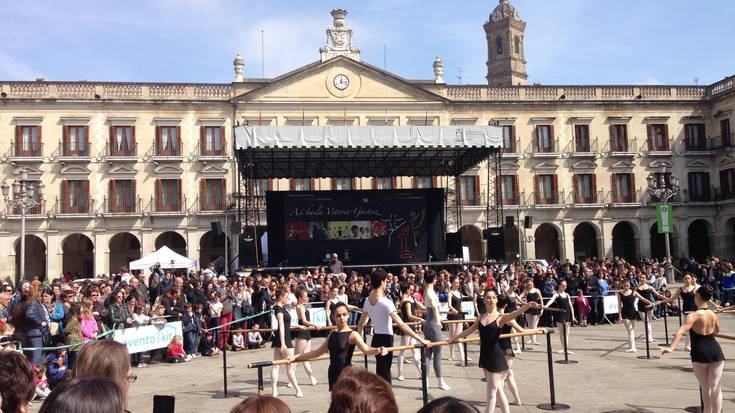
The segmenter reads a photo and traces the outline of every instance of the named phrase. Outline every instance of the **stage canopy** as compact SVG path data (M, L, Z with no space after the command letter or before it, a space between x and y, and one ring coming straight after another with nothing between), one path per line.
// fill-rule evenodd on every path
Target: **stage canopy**
M497 126L237 126L235 130L236 146L241 166L252 165L252 178L390 177L395 176L455 176L460 175L502 148L502 128Z
M138 260L129 263L129 270L145 270L152 266L157 262L161 264L161 268L167 269L174 268L182 268L186 269L198 266L197 265L197 260L190 259L177 253L165 246L163 246L158 250Z

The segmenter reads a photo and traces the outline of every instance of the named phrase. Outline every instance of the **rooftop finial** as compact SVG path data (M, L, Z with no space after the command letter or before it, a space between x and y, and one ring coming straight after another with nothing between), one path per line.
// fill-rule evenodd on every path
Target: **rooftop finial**
M434 61L433 66L435 79L435 83L440 84L444 83L443 74L444 70L443 63L439 56L437 56Z
M243 76L245 65L244 60L239 53L238 53L233 61L233 67L235 75L235 77L234 81L237 82L242 82L243 80Z
M345 25L345 19L348 13L345 9L337 9L330 12L333 18L333 26L326 29L327 39L326 45L320 48L321 60L323 62L336 56L343 55L358 61L360 60L360 49L352 44L353 30Z

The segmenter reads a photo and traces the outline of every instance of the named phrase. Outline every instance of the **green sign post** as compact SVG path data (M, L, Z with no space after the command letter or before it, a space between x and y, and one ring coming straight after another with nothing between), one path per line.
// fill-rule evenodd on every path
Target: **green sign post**
M667 203L662 203L657 205L656 209L657 215L657 227L658 233L663 234L665 233L668 234L673 232L673 213L671 205Z

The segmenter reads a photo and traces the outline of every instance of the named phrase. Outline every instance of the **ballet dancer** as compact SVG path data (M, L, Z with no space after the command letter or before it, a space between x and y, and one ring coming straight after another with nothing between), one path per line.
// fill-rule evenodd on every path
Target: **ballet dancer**
M460 284L459 277L453 274L450 278L450 289L447 302L448 306L447 320L451 320L453 321L465 319L465 314L461 308L463 296L459 288ZM448 335L453 336L459 334L463 329L463 323L450 323L448 326ZM449 345L449 361L454 361L454 349L455 345ZM459 352L459 359L460 361L464 360L464 353L462 345L456 345Z
M637 316L636 312L635 299L641 300L646 304L647 308L652 308L654 304L636 291L631 289L630 281L626 280L623 283L623 288L618 294L619 310L619 314L628 333L629 347L625 352L635 353L637 351L635 339L635 327Z
M696 283L696 279L689 273L685 273L683 280L684 285L676 290L671 296L671 297L663 301L667 303L675 302L680 296L682 300L681 312L685 315L687 315L697 310L697 307L695 301L695 295L696 291L700 286ZM687 351L691 349L689 335L685 334L685 347Z
M690 332L691 348L690 354L694 373L700 385L704 408L702 413L720 413L722 409L721 381L725 359L720 346L715 339L715 335L720 331L719 322L716 314L709 309L708 304L712 297L713 289L709 284L698 288L695 294L696 311L687 315L684 323L678 330L670 347L661 349L662 355L673 352L680 341L683 334Z
M656 291L654 287L648 284L644 273L639 276L639 284L635 291L644 297L650 302L655 302L654 295L662 301L668 299ZM640 301L638 303L638 312L642 321L647 316L649 321L647 324L649 343L657 341L653 338L651 321L653 320L653 312L652 308L646 308L646 305Z
M499 345L504 354L508 368L508 373L506 377L505 382L510 392L514 400L508 404L520 406L522 405L518 388L514 377L513 366L515 355L510 338L500 338ZM502 314L515 311L514 298L501 294L498 298L497 309ZM501 329L501 334L507 334L513 332L524 332L533 331L522 328L514 318L504 325ZM511 281L511 285L515 280Z
M527 303L512 313L501 314L498 309L498 296L494 290L487 290L484 299L486 307L486 312L476 319L474 323L460 334L449 339L448 343L458 343L459 339L464 338L479 330L480 340L480 357L479 366L483 368L487 382L486 405L485 413L494 413L496 401L498 401L502 413L508 413L510 410L508 402L503 390L505 380L508 373L508 365L503 351L500 347L500 339L501 329L508 323L521 315L530 308L539 308L539 304L535 302Z
M272 308L277 321L277 330L273 337L272 344L274 361L284 359L294 354L292 340L292 336L290 331L291 323L291 316L285 308L289 302L289 291L284 288L279 288L276 292L276 303ZM295 370L293 365L287 365L287 375L289 384L296 389L296 397L304 397L296 379ZM272 393L273 397L278 397L278 392L277 388L279 371L280 365L273 365L271 372Z
M527 302L536 302L541 306L543 305L542 294L540 290L534 287L533 278L528 278L525 284L525 288L521 296L522 301ZM535 309L531 309L525 313L526 323L529 329L537 329L539 321L543 313L543 309ZM540 345L535 335L529 337L525 344L534 345Z
M571 326L576 320L572 307L571 297L566 291L567 284L565 280L563 280L559 283L557 292L553 295L544 307L546 310L553 306L558 311L554 313L554 316L558 330L562 347L557 353L564 353L564 343L566 338L567 354L575 354L568 350L569 346L569 338Z
M437 274L431 270L424 275L425 289L424 294L425 316L426 318L423 325L423 331L425 339L432 342L442 340L442 335L441 331L442 327L439 308L439 299L434 287ZM428 378L429 370L428 366L433 356L433 365L438 387L446 391L451 389L443 379L441 367L441 346L439 346L425 349L425 364L427 367L424 372Z
M506 312L513 312L518 308L518 304L523 304L518 293L517 294L518 285L518 281L514 279L509 281L507 290L505 296L509 298L507 305ZM523 337L513 337L513 341L516 347L515 352L521 355L522 351L521 345ZM518 332L515 326L519 326L516 322L513 332Z
M291 355L287 357L290 367L292 362L306 362L329 352L330 358L330 363L328 369L328 378L329 390L331 391L334 384L343 370L351 365L351 360L355 347L359 348L363 353L370 355L387 354L385 347L375 348L369 346L363 341L362 336L352 329L348 324L349 316L348 305L342 302L338 302L332 307L332 312L336 329L330 333L326 340L315 350L297 355Z
M413 297L415 290L415 284L401 283L400 287L402 295L398 311L401 318L405 323L416 322L423 322L422 318L418 317L413 314L413 307L416 306L416 301ZM414 365L417 369L419 373L419 377L421 377L420 362L420 350L415 348L411 350L400 350L398 357L398 380L401 381L405 380L403 373L403 367L405 359L404 353L409 352ZM403 334L400 329L394 333L401 337L400 346L415 344L416 342L411 336Z
M310 310L304 305L309 302L308 291L302 288L298 293L296 309L298 320L298 325L302 326L305 328L296 331L293 335L295 347L294 349L296 354L307 353L311 351L311 333L309 329L317 326L310 321ZM305 370L310 379L312 385L315 386L318 382L313 373L310 363L307 361L302 364Z

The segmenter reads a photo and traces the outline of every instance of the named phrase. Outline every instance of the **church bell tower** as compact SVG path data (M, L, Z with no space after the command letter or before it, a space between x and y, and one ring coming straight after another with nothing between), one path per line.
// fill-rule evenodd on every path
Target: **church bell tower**
M515 8L506 0L499 0L499 4L492 12L487 23L483 26L486 33L488 48L487 73L486 77L490 86L526 85L527 79L524 40L525 22L521 20Z

